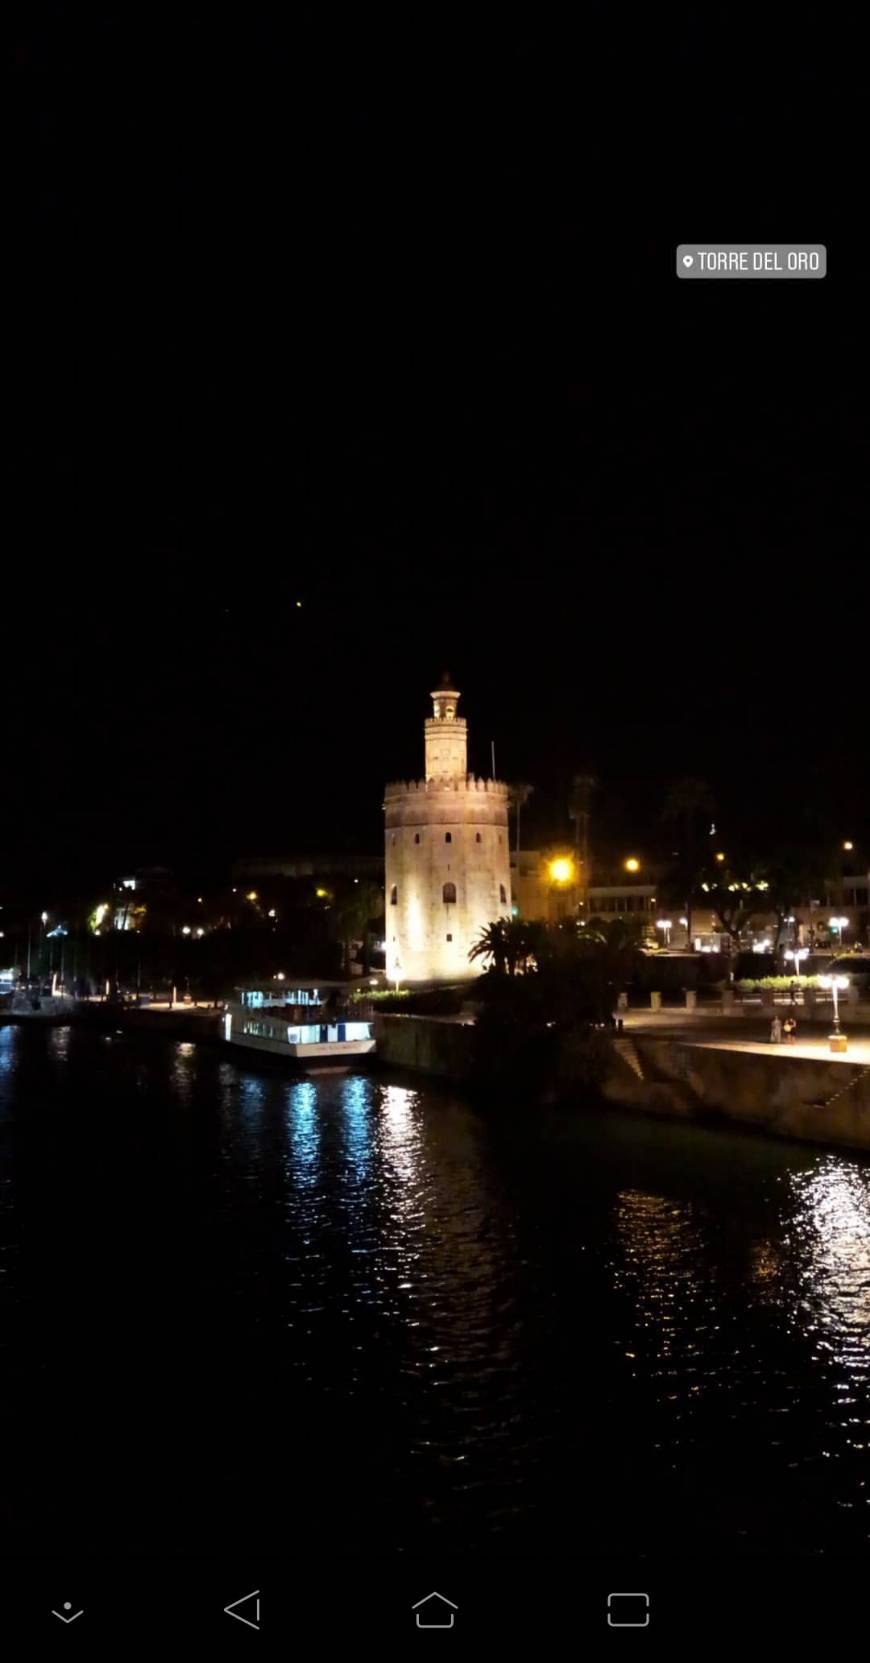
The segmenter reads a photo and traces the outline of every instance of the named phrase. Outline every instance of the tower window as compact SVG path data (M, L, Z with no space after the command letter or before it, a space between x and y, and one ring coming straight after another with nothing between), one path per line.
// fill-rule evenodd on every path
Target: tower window
M456 885L452 882L448 882L443 885L442 892L442 899L444 904L451 904L456 902Z
M503 883L499 885L500 894L500 901L502 905L507 903L506 889Z
M452 833L448 832L445 835L445 843L452 843Z
M448 942L452 942L453 938L453 937L451 933L447 933L446 937L446 941Z
M420 843L420 832L415 833L415 845Z
M479 843L481 842L481 833L477 831L476 836L476 842Z
M397 905L397 885L392 885L390 893L390 905Z

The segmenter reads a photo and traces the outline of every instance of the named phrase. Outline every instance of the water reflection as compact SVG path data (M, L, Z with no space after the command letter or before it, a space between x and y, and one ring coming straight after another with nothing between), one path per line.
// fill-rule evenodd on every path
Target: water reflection
M870 1167L744 1137L623 1119L499 1117L436 1087L409 1088L373 1073L291 1079L277 1069L249 1067L208 1046L110 1044L74 1029L62 1067L48 1067L56 1037L0 1028L0 1066L19 1065L0 1080L0 1294L13 1400L6 1417L30 1452L59 1412L65 1447L87 1450L57 1536L66 1541L84 1504L94 1542L105 1550L108 1517L151 1539L186 1507L185 1540L236 1547L250 1530L287 1551L302 1516L342 1553L374 1538L388 1550L530 1552L568 1546L566 1519L594 1552L647 1548L703 1551L853 1551L866 1541L867 1384L870 1367ZM161 1434L136 1477L135 1518L114 1490L125 1435L106 1421L104 1385L122 1360L124 1399ZM35 1488L32 1458L10 1486L28 1544L44 1542L47 1497L56 1509L59 1436ZM200 1483L177 1484L197 1435L201 1444ZM262 1456L250 1460L250 1425Z
M703 1232L692 1205L657 1194L627 1189L617 1196L615 1215L616 1232L622 1247L622 1260L615 1265L615 1286L625 1289L633 1300L638 1339L656 1364L666 1371L674 1360L697 1356L697 1330L701 1320L696 1304L709 1311L713 1301L709 1288L705 1291L699 1272Z
M370 1117L371 1084L368 1076L348 1076L342 1083L341 1102L344 1115L347 1157L349 1162L351 1186L358 1190L366 1184L370 1173L373 1153L373 1144Z
M823 1361L834 1361L844 1369L853 1386L866 1386L870 1375L870 1172L832 1155L822 1159L812 1171L790 1174L791 1243L798 1260L798 1299L790 1314L791 1327L815 1335L815 1349Z
M317 1087L312 1080L303 1080L291 1085L287 1095L287 1120L290 1150L289 1159L289 1173L293 1186L302 1191L313 1191L317 1184L320 1136L317 1112L318 1096Z

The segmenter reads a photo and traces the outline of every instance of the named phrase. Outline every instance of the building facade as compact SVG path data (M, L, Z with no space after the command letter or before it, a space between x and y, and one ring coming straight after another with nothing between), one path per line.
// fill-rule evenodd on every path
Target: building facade
M483 964L469 961L469 951L483 929L492 921L511 916L511 881L508 836L508 788L504 783L467 773L467 723L458 714L459 693L446 679L432 694L433 713L425 722L425 778L388 784L385 791L385 952L387 977L403 982L451 981L478 974Z

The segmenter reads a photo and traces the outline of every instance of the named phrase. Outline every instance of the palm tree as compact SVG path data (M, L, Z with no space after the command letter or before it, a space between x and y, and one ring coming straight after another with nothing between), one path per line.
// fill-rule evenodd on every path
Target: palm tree
M516 843L515 850L517 862L517 871L519 874L520 833L520 818L521 810L527 802L534 789L532 785L522 780L509 785L509 807L516 810Z
M379 887L370 882L360 882L354 884L336 897L333 913L333 927L342 949L343 968L349 976L352 944L361 938L364 945L364 960L366 956L367 936L371 922L383 910L383 898Z
M597 777L590 773L577 773L572 778L568 809L568 815L575 825L575 848L577 859L581 866L581 891L585 902L584 915L588 910L590 880L589 859L589 829L592 797L599 784Z
M506 921L500 919L492 922L484 927L470 949L468 957L470 962L483 958L489 958L492 962L492 969L498 974L505 974L507 967Z
M546 926L536 921L498 919L486 926L468 952L470 962L480 958L491 958L494 973L512 976L527 974L532 965L538 966L547 938Z
M716 807L710 787L704 780L693 776L684 776L676 781L669 790L663 810L663 819L679 826L681 847L679 853L678 884L683 893L681 897L687 922L687 937L690 948L692 941L693 898L698 879L698 822L700 817L711 815Z

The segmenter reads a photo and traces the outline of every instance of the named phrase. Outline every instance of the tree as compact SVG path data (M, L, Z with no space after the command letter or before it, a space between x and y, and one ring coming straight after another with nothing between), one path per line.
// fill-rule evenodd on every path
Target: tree
M528 974L539 965L547 935L546 927L534 921L498 919L492 922L483 929L469 952L469 961L473 961L489 957L494 974L512 977Z
M334 897L332 904L332 925L335 936L341 944L344 974L350 976L351 950L354 942L360 940L364 942L364 951L371 923L383 911L383 898L380 890L374 883L361 881L352 884Z
M690 947L693 939L693 901L699 880L700 823L714 813L715 805L711 789L704 780L693 776L683 776L672 785L665 800L663 815L665 821L677 825L680 846L671 875L664 881L684 908L687 921L687 937Z
M776 854L762 861L761 870L767 885L767 900L776 920L773 950L776 955L780 952L787 923L797 907L809 899L815 890L823 887L825 878L824 863L817 848L808 845L800 846L785 839Z
M519 874L520 835L520 820L521 810L526 804L534 789L532 785L526 782L519 781L509 785L508 794L509 807L516 811L516 844L515 849L517 860L517 870Z
M741 933L759 911L768 912L770 903L768 898L769 884L758 862L747 858L733 868L725 863L713 862L706 870L706 875L701 879L700 888L714 912L723 933L727 935L735 952L739 947Z
M598 780L592 773L577 773L572 778L568 809L568 816L575 824L575 850L578 862L581 866L581 886L584 899L588 906L588 898L590 883L589 858L589 831L592 797L598 786Z

